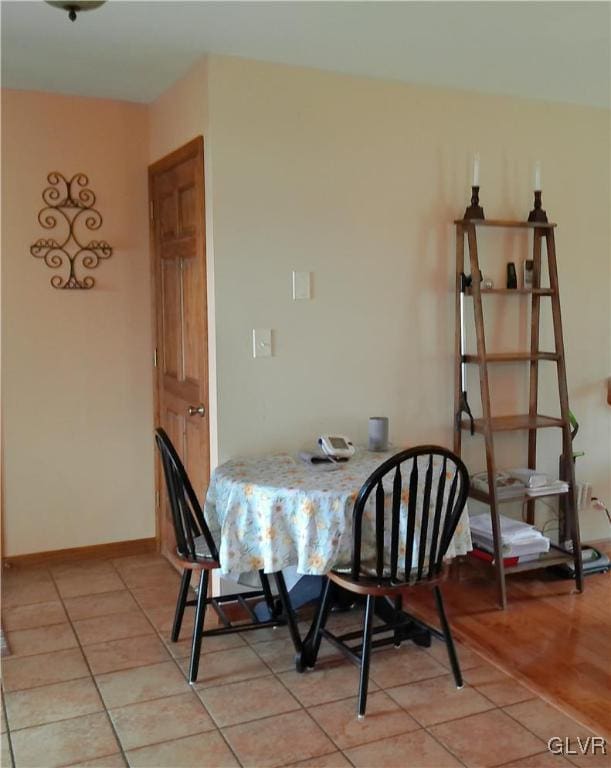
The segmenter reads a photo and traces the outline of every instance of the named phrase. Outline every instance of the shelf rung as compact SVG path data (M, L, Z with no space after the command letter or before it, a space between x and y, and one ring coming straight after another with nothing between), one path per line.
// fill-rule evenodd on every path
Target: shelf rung
M504 295L508 295L512 294L517 295L528 295L551 296L556 292L550 288L540 288L536 289L526 288L518 288L514 289L504 288L481 288L479 292L483 295L493 294ZM467 287L465 290L465 295L471 296L473 295L473 291L472 287Z
M550 549L547 553L542 553L538 559L525 562L510 566L506 565L504 569L506 575L522 572L537 570L556 565L575 562L573 554L552 544ZM487 567L495 567L495 563L482 560L476 560L474 559L470 562Z
M512 353L487 353L485 358L488 363L508 363L524 361L537 361L542 360L557 361L560 357L557 353L549 352L540 352L536 353L524 352L516 352ZM463 360L467 363L480 363L480 355L464 355Z
M497 502L500 504L506 504L514 502L521 503L528 501L536 501L542 498L554 497L564 495L568 493L568 491L557 491L535 496L530 496L526 493L520 496L507 498L497 497ZM490 505L491 501L489 494L471 487L469 491L469 497L482 503Z
M528 414L523 415L499 416L490 418L490 426L493 432L500 431L506 431L527 430L554 427L564 427L564 422L562 418L539 415L532 417ZM477 433L485 433L485 420L482 418L474 419L474 431ZM470 430L470 420L466 419L461 419L461 428L465 430Z
M557 226L554 222L534 222L510 220L484 219L458 219L453 222L457 225L473 225L477 227L509 228L532 229L551 229Z

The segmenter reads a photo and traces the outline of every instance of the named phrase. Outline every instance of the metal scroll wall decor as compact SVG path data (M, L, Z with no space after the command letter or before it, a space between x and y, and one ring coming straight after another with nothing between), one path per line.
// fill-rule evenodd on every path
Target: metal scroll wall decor
M92 239L85 243L88 231L97 231L103 223L102 215L95 208L96 197L92 190L88 188L89 178L83 173L76 173L69 181L60 172L52 172L46 177L50 186L43 191L42 196L45 205L38 214L38 220L43 229L58 229L55 237L38 239L29 249L34 257L43 259L48 268L69 270L67 275L56 274L49 280L53 287L59 289L90 289L95 285L95 281L92 275L77 276L76 268L90 270L96 268L102 259L107 259L113 254L113 249L106 241Z

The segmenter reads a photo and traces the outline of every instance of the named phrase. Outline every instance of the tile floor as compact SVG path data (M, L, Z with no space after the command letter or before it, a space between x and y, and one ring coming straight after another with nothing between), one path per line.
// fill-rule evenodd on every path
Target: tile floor
M181 641L173 645L168 638L178 586L177 574L157 554L60 564L45 568L5 569L3 576L3 625L13 655L3 659L2 765L23 768L62 766L154 766L158 768L243 766L260 768L290 765L321 768L337 766L439 768L447 766L529 768L591 764L609 766L609 757L553 756L545 745L551 736L570 737L574 752L577 738L589 735L586 729L463 646L458 648L466 683L462 692L454 689L443 644L436 642L427 650L410 644L374 653L367 718L356 720L357 670L324 642L317 670L300 675L294 671L292 647L284 628L205 639L198 683L192 687L186 682L192 609L188 609ZM333 616L334 622L352 626L359 617L352 613Z

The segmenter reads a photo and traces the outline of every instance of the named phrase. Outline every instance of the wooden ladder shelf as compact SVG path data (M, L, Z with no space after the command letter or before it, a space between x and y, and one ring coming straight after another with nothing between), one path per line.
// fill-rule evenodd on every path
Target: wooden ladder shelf
M570 561L574 562L577 589L583 591L583 577L580 538L576 501L574 467L571 439L568 396L554 234L555 224L544 222L526 222L476 219L461 219L456 221L456 339L454 452L461 456L462 431L467 430L484 435L489 494L472 488L470 496L490 506L494 548L493 566L495 570L500 606L505 609L507 603L505 576L512 573L538 569ZM528 467L535 470L537 459L537 430L542 428L558 428L562 430L561 478L569 483L569 491L559 496L562 513L562 524L559 531L559 542L572 538L572 552L553 544L549 552L534 561L505 566L501 546L499 506L504 500L499 500L493 479L497 470L494 448L495 432L528 430ZM498 228L518 228L533 232L533 288L507 289L482 287L477 242L477 227ZM489 353L486 348L482 295L531 295L530 350L518 353ZM510 363L518 361L529 362L529 409L527 414L494 417L491 413L488 365ZM539 364L542 360L556 362L561 417L550 417L538 413L538 388ZM465 364L476 364L479 370L482 417L472 420L465 417L461 368ZM478 354L466 354L461 346L461 304L466 296L472 297ZM551 302L555 348L552 352L539 350L540 306L542 298L549 298ZM541 287L541 268L542 246L545 240L550 287ZM465 286L465 237L468 248L471 286ZM527 502L527 521L534 524L536 497Z

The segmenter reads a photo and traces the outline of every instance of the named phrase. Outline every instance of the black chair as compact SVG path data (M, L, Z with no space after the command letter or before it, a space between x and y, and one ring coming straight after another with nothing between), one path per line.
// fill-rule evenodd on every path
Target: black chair
M360 681L358 701L358 717L365 717L371 648L390 644L400 645L403 630L411 623L444 640L457 687L463 687L462 677L438 582L443 573L443 560L465 505L469 488L469 475L464 463L445 448L428 445L402 451L381 464L364 483L355 502L353 514L353 545L350 571L343 573L334 570L329 573L322 592L322 598L315 624L312 647L309 653L308 665L315 665L322 637L326 638L360 667ZM362 642L356 646L347 644L362 637L360 631L336 635L326 629L332 594L332 585L366 598ZM432 584L442 630L434 628L403 610L402 598L407 589L419 584ZM375 598L393 598L392 619L381 626L373 627ZM368 548L362 539L363 519L367 503L372 493L374 498L372 524L375 545ZM385 504L384 478L392 481L391 505ZM390 633L390 637L373 640L373 634ZM407 485L403 480L401 469L406 464ZM420 535L416 534L417 517L420 521ZM405 547L405 556L399 557L402 543ZM405 485L407 501L401 499Z
M281 572L274 574L279 600L274 599L267 575L259 570L262 590L212 597L208 597L209 571L220 567L218 547L204 518L202 510L182 462L166 432L159 427L154 434L160 452L168 494L173 525L176 537L176 555L170 557L183 572L179 591L171 637L172 642L178 642L185 606L196 606L196 610L189 673L189 682L196 682L198 674L202 637L240 632L288 624L292 640L299 657L301 650L301 640L283 576ZM223 609L223 604L237 604L252 620L242 623L233 623ZM209 604L214 609L222 626L214 629L203 630L206 608ZM265 599L271 620L259 620L250 603L260 598ZM200 571L197 599L187 600L192 571Z

